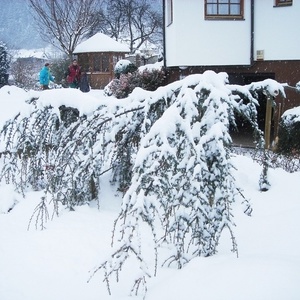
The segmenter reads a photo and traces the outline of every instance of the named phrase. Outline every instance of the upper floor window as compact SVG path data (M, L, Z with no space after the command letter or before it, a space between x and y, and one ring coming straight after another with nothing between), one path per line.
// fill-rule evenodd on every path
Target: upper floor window
M293 3L293 1L291 0L275 0L275 6L285 6L292 5Z
M167 1L166 12L167 16L166 21L167 19L167 24L165 25L169 26L173 21L173 0L167 0L166 3Z
M205 18L208 19L242 19L243 17L244 4L244 0L205 0Z

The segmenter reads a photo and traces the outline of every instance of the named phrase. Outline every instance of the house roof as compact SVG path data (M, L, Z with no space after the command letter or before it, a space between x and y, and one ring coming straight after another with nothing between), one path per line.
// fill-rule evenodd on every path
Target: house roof
M129 53L130 51L128 46L117 41L104 34L100 33L98 33L93 36L85 41L76 46L76 47L73 53L75 54L80 53L101 52L124 52Z

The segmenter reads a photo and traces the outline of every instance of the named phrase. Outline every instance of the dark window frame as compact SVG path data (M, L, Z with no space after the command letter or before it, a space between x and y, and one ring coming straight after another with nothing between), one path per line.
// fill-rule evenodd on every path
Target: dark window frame
M109 73L109 70L110 58L109 54L103 53L101 56L101 72L105 73Z
M86 72L90 72L90 55L87 53L83 53L78 55L78 59L80 64L81 70Z
M293 0L275 0L274 8L275 7L279 7L292 6L293 4Z
M101 58L100 54L94 54L93 56L93 60L92 64L93 68L93 72L101 72Z
M246 0L240 0L240 2L236 4L236 1L232 2L232 0L228 0L225 2L221 0L205 0L205 5L204 9L205 17L206 20L244 20L244 1ZM229 12L228 14L224 14L220 13L219 12L220 7L224 5L228 5ZM239 12L238 14L230 13L230 9L234 7L235 6L239 6ZM216 6L218 12L214 14L212 13L208 13L209 8L212 8L212 6Z
M110 67L109 69L110 61L110 55L107 53L94 53L92 59L92 64L93 72L96 73L110 73Z

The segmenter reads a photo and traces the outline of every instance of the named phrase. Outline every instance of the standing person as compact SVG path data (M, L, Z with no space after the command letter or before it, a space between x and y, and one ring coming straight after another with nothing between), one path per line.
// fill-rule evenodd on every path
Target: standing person
M75 58L72 63L68 68L67 75L67 81L69 85L69 87L74 88L78 88L79 86L79 85L81 74L80 66L77 64L77 60Z
M41 69L40 74L40 83L43 90L45 90L49 89L49 85L50 81L54 82L54 79L50 71L50 65L49 63L45 63L44 67Z
M85 93L90 91L89 81L88 80L88 76L86 72L84 70L81 75L81 77L79 85L80 90Z

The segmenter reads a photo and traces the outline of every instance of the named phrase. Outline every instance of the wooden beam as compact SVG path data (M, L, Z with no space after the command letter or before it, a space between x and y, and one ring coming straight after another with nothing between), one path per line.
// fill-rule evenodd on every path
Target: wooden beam
M270 144L271 128L272 109L272 104L273 100L270 98L267 99L266 108L265 125L265 130L264 134L265 140L265 148L268 149L270 148Z

